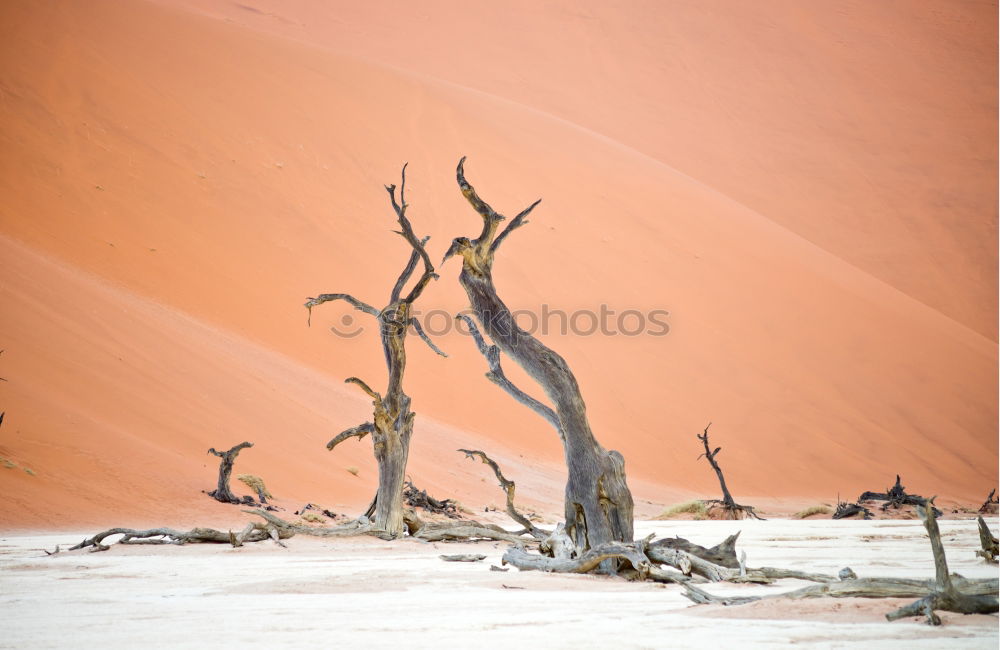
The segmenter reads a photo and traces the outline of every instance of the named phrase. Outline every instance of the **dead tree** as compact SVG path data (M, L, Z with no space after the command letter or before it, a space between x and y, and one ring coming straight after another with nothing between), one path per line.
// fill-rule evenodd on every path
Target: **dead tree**
M211 447L207 452L221 458L217 488L207 495L223 503L254 505L254 500L249 495L241 499L233 494L230 489L230 479L236 458L243 449L253 447L253 442L243 442L224 452L220 452Z
M633 500L626 483L623 457L618 451L606 451L596 439L590 427L583 399L576 378L563 358L517 325L509 309L498 296L492 275L493 258L501 244L513 231L527 223L526 219L539 200L516 215L501 232L498 227L505 218L479 197L464 176L464 156L457 166L457 181L462 194L483 220L482 231L476 239L461 237L454 239L444 259L458 254L463 258L463 267L458 280L466 292L477 320L498 349L515 361L542 387L552 405L548 406L529 396L497 373L494 360L489 357L491 369L489 377L519 401L529 406L555 427L563 443L568 472L564 505L566 531L581 552L615 541L631 541L633 537Z
M705 457L718 477L723 495L722 500L703 500L706 505L712 507L717 506L721 508L728 519L741 519L748 516L760 520L762 519L751 506L737 504L729 491L721 468L715 458L722 449L718 446L714 451L710 449L708 434L711 423L704 430L704 434L697 434L697 438L703 443L705 451L698 458Z
M406 362L405 339L410 326L439 355L446 356L427 336L412 313L412 305L420 296L431 280L438 277L425 249L426 238L418 239L406 214L407 204L405 200L406 164L402 169L398 203L395 184L385 186L400 227L399 233L412 249L409 258L391 291L388 304L380 310L345 293L322 294L310 299L304 305L309 309L329 301L344 300L356 309L372 316L377 320L388 373L388 383L384 395L372 389L367 383L356 377L350 377L345 381L356 385L371 398L374 409L372 420L342 432L328 443L327 449L332 450L340 443L352 437L361 439L371 433L379 474L379 487L365 517L372 518L374 527L390 538L401 536L404 530L402 493L415 413L411 411L410 397L403 391L403 380ZM402 293L420 261L423 265L423 272L407 294Z

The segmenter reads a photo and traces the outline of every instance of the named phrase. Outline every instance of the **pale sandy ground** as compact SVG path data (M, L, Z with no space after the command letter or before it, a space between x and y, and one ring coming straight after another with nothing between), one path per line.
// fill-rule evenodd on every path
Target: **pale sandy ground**
M288 550L266 543L235 549L223 546L115 547L105 553L72 552L46 557L40 549L79 541L85 532L10 536L0 539L0 604L4 613L3 647L21 648L82 646L269 647L337 646L364 647L498 646L514 642L550 647L765 647L792 644L809 647L899 648L996 648L998 637L997 616L944 615L945 625L934 629L913 620L887 623L882 616L907 601L849 599L753 604L743 607L691 606L676 587L629 583L601 577L489 571L490 564L499 564L504 544L387 543L367 538L331 541L302 537L291 538ZM850 565L860 576L928 577L934 573L924 530L916 521L807 521L771 520L762 522L641 522L636 534L681 535L701 544L712 544L738 529L751 566L772 565L828 572ZM998 571L972 555L977 543L974 520L940 522L952 570L968 577L995 577ZM708 588L717 593L765 594L802 586L797 581L783 581L780 586L713 585ZM476 564L445 563L439 553L484 552L488 559Z

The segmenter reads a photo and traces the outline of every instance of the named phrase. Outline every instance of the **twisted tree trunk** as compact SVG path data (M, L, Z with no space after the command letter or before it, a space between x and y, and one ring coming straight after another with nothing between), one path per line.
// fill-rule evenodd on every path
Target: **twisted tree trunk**
M484 221L480 237L473 240L463 237L455 239L445 257L462 255L463 268L459 279L468 296L473 310L483 329L499 349L514 360L541 386L552 403L552 407L543 405L514 388L523 398L497 382L523 403L529 404L555 426L563 443L568 476L565 494L566 531L582 552L615 541L631 541L633 537L633 500L626 483L623 458L619 452L605 450L593 435L586 414L586 409L577 381L564 359L517 325L509 309L498 296L492 277L492 268L495 252L509 233L527 223L524 219L538 203L538 200L519 214L498 234L499 224L504 218L483 201L464 177L464 157L457 167L457 181L463 195Z
M207 452L220 458L220 464L217 489L207 495L223 503L242 504L253 504L252 496L241 499L235 496L230 490L230 480L236 458L243 449L252 447L253 443L245 441L224 452L210 448Z
M427 240L417 238L406 215L405 190L406 168L404 164L398 203L395 196L396 185L385 186L400 227L400 233L413 249L407 263L391 291L389 304L380 311L348 294L325 294L309 299L305 306L309 308L333 300L344 300L360 311L370 314L377 319L389 377L385 395L378 393L357 377L348 378L345 382L356 384L373 400L373 419L339 434L328 443L327 450L332 450L340 443L352 437L361 439L371 433L374 453L378 466L379 484L373 506L369 511L373 517L373 528L384 533L388 537L400 537L404 530L402 493L415 414L410 409L410 397L405 394L402 383L406 364L405 339L410 326L438 355L447 356L434 345L411 314L412 305L436 274L424 247ZM402 296L403 289L421 260L425 270L408 294Z

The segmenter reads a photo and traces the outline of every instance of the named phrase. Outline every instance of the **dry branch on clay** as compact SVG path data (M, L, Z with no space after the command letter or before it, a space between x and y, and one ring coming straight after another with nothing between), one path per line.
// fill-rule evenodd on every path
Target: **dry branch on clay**
M706 604L740 605L766 599L794 599L828 597L898 598L913 597L922 599L885 616L890 621L909 616L927 615L929 624L940 624L940 620L932 611L939 610L966 613L989 613L997 611L997 591L1000 584L996 578L973 580L949 576L939 529L935 517L927 515L927 509L921 505L916 508L923 521L929 536L936 569L936 579L932 581L894 578L857 578L852 571L844 569L840 580L825 580L818 584L780 594L764 596L734 597L715 596L700 588L685 583L685 595L695 603ZM932 507L932 499L927 502L927 507Z
M290 538L295 533L282 530L270 525L251 523L237 535L231 531L225 532L209 528L194 528L189 531L178 531L168 528L157 528L145 530L126 528L114 528L106 530L82 541L68 550L77 550L89 547L91 551L106 551L111 547L102 543L106 538L116 535L123 535L118 544L171 544L178 545L198 543L228 543L237 548L244 543L265 541L271 539L280 544L280 540Z
M751 506L737 504L729 491L721 468L715 458L721 450L721 446L711 450L708 438L708 434L711 423L704 429L703 434L697 434L697 438L703 443L705 451L698 458L705 457L718 477L723 494L722 500L704 500L705 506L721 508L727 519L741 519L748 517L760 520L762 519Z

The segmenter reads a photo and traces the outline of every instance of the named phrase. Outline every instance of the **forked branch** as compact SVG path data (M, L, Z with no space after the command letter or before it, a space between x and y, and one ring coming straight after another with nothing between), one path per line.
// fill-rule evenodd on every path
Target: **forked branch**
M500 387L516 400L536 412L558 430L561 439L563 435L558 417L553 409L527 394L511 382L506 376L501 365L499 347L487 344L475 323L470 317L464 314L458 314L455 318L465 322L479 350L486 359L490 370L486 375L489 380Z
M533 537L539 540L544 540L550 536L551 532L543 530L537 527L524 515L518 512L514 504L514 500L516 485L504 476L498 464L483 452L478 450L458 449L469 458L474 460L478 457L481 461L492 469L498 481L506 496L506 511L513 520L522 526Z

